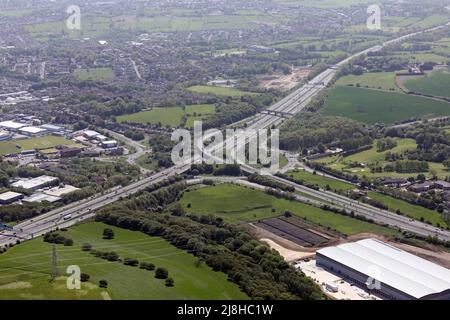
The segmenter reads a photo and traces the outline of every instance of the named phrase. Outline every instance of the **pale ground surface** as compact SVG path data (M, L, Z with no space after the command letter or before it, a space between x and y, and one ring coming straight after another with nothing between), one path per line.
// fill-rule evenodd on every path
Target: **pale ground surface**
M307 276L313 279L321 288L327 295L335 299L344 300L381 300L380 298L370 294L366 291L356 286L352 286L350 283L335 275L321 268L316 266L316 260L310 260L307 262L302 261L294 265L295 267L301 270ZM334 285L338 287L338 291L334 292L328 291L325 284L330 284Z

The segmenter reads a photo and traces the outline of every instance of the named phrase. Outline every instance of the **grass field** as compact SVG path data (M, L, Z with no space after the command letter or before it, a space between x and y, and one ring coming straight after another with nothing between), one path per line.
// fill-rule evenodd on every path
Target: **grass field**
M242 97L240 96L251 95L257 95L257 93L251 92L247 92L243 91L233 88L229 88L213 86L205 86L199 85L197 86L193 86L187 89L189 90L189 91L197 93L208 94L212 94L221 96Z
M197 214L213 214L221 216L227 221L240 222L246 222L255 221L266 218L278 216L288 210L300 217L305 218L309 221L338 231L344 234L349 235L365 232L370 232L387 235L393 235L397 233L395 230L390 229L326 211L299 202L276 198L263 192L240 186L225 184L218 184L220 185L200 188L195 188L189 192L185 192L180 202L185 206L187 212L191 212Z
M102 240L102 230L106 225L99 223L89 222L69 229L64 235L74 240L74 247L66 247L57 244L58 268L60 275L64 275L68 265L78 265L83 273L89 274L91 278L88 283L83 284L82 290L66 290L64 278L52 283L48 282L51 266L51 245L45 242L40 238L26 242L13 248L0 256L0 299L103 299L106 292L113 299L246 299L247 297L236 285L228 281L226 275L219 272L215 272L204 264L197 267L195 257L188 253L175 247L163 239L156 237L150 237L142 233L111 227L116 235L114 240ZM108 262L80 250L82 243L89 243L96 249L103 251L115 251L120 257L128 257L155 264L158 267L165 267L175 282L175 286L171 288L165 286L163 280L155 279L153 271L147 271L134 267L126 266L118 262ZM100 279L106 279L108 283L108 289L99 289L97 285Z
M333 190L348 190L356 188L354 185L333 179L316 174L311 173L304 170L295 170L287 173L287 175L291 176L297 180L302 180L310 184L314 184L324 189L327 185Z
M128 115L124 115L117 117L117 121L120 123L127 121L131 122L156 124L161 123L161 125L166 126L176 127L180 125L183 115L187 114L186 128L192 128L194 121L198 120L205 119L213 114L215 110L215 106L210 104L203 104L201 105L192 105L186 106L185 111L180 107L161 108L157 108Z
M405 81L405 85L409 90L429 95L444 97L450 97L450 72L433 72L425 77L417 79L413 79Z
M19 152L25 150L40 150L53 148L58 145L75 146L76 144L74 141L68 140L62 137L54 136L46 136L40 137L20 140L8 141L4 141L0 142L0 155Z
M74 71L74 75L78 80L85 81L89 80L92 81L106 82L114 79L114 73L112 69L108 68L92 68L90 69L77 69Z
M348 75L341 78L336 82L336 85L341 86L347 86L351 85L355 87L359 85L364 88L393 91L400 91L395 82L395 72L378 72L376 73L365 73L359 76L352 75Z
M340 86L336 86L329 94L326 104L325 114L335 116L344 116L352 119L370 124L381 123L391 124L397 121L426 116L443 116L450 115L450 104L446 102L398 93L388 92L359 88Z
M411 204L405 201L394 198L380 193L374 192L369 192L368 195L371 198L379 201L387 205L390 211L394 212L398 209L405 215L414 219L419 220L422 218L426 221L431 222L435 227L438 223L442 227L447 227L448 225L442 217L442 215L436 211L427 209L423 207Z

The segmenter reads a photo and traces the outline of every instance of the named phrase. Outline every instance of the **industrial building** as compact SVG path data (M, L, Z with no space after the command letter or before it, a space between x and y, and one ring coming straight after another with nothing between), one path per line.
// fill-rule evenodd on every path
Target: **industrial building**
M0 204L10 204L20 200L24 198L24 195L22 194L10 191L9 191L1 194L0 195Z
M9 140L12 138L12 134L8 133L10 132L2 131L0 129L0 141L4 141Z
M19 132L24 135L29 136L33 136L33 137L45 135L44 134L47 132L46 129L41 128L32 126L26 126L28 127L23 127L19 129Z
M414 300L418 299L431 300L450 300L450 270L375 239L366 239L357 242L344 244L338 246L321 249L316 252L316 265L325 269L367 290L369 285L376 285L369 291L386 299L401 300Z
M55 177L43 175L35 178L29 179L23 179L15 182L10 185L15 188L20 188L24 189L28 191L35 191L42 188L55 185L59 183L59 179Z
M59 126L57 126L50 124L46 124L39 126L49 132L59 132L64 131L64 128Z
M20 123L13 121L2 121L4 122L0 122L0 128L10 131L14 131L13 132L17 131L21 128L26 126L26 124Z
M101 146L106 149L110 148L114 148L117 147L118 144L116 140L106 140L108 141L103 141L101 142Z

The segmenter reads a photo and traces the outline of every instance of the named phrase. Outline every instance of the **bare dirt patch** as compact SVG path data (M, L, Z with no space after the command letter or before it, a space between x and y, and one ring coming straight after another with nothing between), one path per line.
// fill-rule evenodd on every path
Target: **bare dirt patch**
M299 85L302 80L306 79L310 72L310 67L295 67L290 74L286 75L268 75L260 77L260 87L267 89L274 89L282 91L288 91L294 88Z

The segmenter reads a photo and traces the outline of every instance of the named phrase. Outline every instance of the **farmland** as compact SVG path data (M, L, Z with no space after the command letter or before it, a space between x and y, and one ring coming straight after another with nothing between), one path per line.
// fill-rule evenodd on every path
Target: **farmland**
M450 73L446 72L434 72L424 77L405 81L405 85L408 89L412 91L434 96L446 97L450 98Z
M184 111L182 107L160 108L156 108L128 115L123 115L116 118L119 123L126 122L131 122L147 124L147 123L154 124L160 124L164 126L177 127L181 124L182 117L186 115L187 119L185 127L190 128L193 126L194 121L204 119L213 114L215 109L214 105L208 104L201 105L187 105Z
M355 75L348 75L341 78L336 82L336 85L341 86L351 86L382 90L391 91L399 91L399 89L396 85L395 80L395 72L378 72L376 73L365 73L362 75L357 76Z
M443 116L450 115L450 104L445 102L421 97L405 95L400 93L386 92L361 88L337 86L329 93L326 104L325 114L335 116L344 116L359 121L370 124L380 123L391 124L398 121L427 116Z
M19 152L25 150L41 150L53 148L58 145L74 146L76 143L70 140L68 140L62 137L52 136L46 136L42 137L34 138L20 140L8 141L4 141L0 142L0 155Z
M197 86L193 86L187 89L189 90L189 91L197 93L206 94L210 94L222 96L239 97L247 95L255 95L258 93L251 92L247 92L239 90L239 89L223 87L211 86L203 86L199 85Z
M187 212L191 212L197 214L214 214L223 217L226 221L235 222L250 222L280 216L287 210L291 212L295 216L306 219L311 222L337 231L344 234L349 235L365 232L371 232L386 235L393 235L398 233L394 230L348 217L336 214L308 205L298 202L281 199L271 196L263 192L239 186L227 184L221 184L215 186L195 188L184 194L180 202L185 207ZM208 202L203 200L208 198Z
M49 283L51 246L40 238L16 246L0 256L0 299L167 299L246 299L246 295L234 284L228 281L225 274L214 272L204 264L196 266L194 256L169 244L166 240L156 237L150 237L142 233L111 227L115 234L115 238L111 240L102 239L103 224L90 222L72 228L64 232L64 236L74 240L74 247L57 246L59 280ZM126 266L119 262L110 262L97 258L79 248L84 243L90 243L94 249L105 251L113 251L122 257L129 257L154 264L158 267L165 267L175 282L175 287L166 287L163 280L156 279L153 272L136 267ZM82 290L66 290L64 273L68 265L79 265L82 273L90 274L90 281L82 284ZM108 289L97 288L99 279L107 279Z

